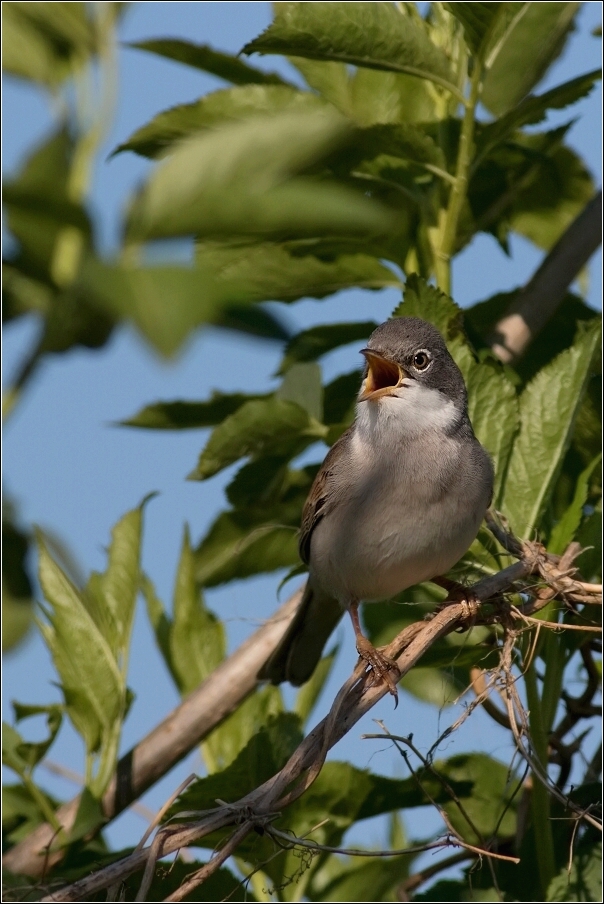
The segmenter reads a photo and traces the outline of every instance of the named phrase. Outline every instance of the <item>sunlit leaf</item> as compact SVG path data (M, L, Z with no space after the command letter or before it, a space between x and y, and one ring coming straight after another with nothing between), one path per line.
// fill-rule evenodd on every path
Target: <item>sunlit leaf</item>
M520 397L520 430L513 445L503 502L503 511L509 519L513 530L520 537L531 537L562 465L562 461L569 444L574 424L591 370L592 361L600 340L600 322L582 328L572 347L564 351L533 378Z
M325 435L325 428L298 405L293 402L273 397L267 399L247 402L215 429L200 457L197 467L190 475L190 479L206 479L241 458L269 452L274 456L285 452L293 454L294 450L299 451Z
M191 103L179 105L159 113L149 122L139 128L124 142L115 149L114 154L130 150L147 157L161 156L172 144L197 132L222 126L230 122L237 122L259 115L275 114L285 111L301 111L321 108L322 104L316 96L290 86L274 85L248 85L212 92Z
M262 84L283 84L284 80L277 73L266 73L247 64L238 57L224 52L218 51L207 45L198 44L175 38L168 39L152 39L129 43L127 46L155 54L213 74L227 81L237 84L257 83Z
M504 3L500 5L511 9L503 31L494 36L494 46L489 49L487 62L491 62L484 84L481 100L492 113L499 115L509 110L531 91L562 51L573 26L574 18L581 4L577 2L528 2L524 3Z
M131 238L151 238L193 234L200 236L253 235L283 239L320 233L357 234L387 231L391 223L391 215L375 202L341 185L297 174L317 163L337 147L352 139L352 127L332 108L295 112L288 111L270 116L258 116L185 139L161 162L134 201L128 221L128 233Z
M385 2L365 3L307 3L289 2L279 4L275 9L275 18L269 27L259 36L243 48L244 53L280 53L313 59L337 61L367 67L408 73L444 84L454 90L449 62L444 52L433 44L423 23Z

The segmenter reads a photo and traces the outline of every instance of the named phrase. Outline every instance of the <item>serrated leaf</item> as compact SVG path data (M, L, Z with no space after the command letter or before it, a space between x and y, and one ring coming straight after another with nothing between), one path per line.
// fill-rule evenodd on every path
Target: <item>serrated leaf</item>
M580 474L576 484L573 500L562 517L554 527L551 533L547 549L554 554L562 555L573 538L582 521L584 513L584 507L588 497L590 477L603 458L600 453Z
M385 208L342 185L298 174L317 164L336 148L354 137L350 126L332 107L323 109L258 116L182 140L168 158L160 163L136 198L129 215L127 229L130 239L144 239L192 234L211 237L256 235L280 239L334 232L341 234L362 234L386 232L392 224L392 216Z
M484 81L481 99L483 103L493 114L500 115L508 111L522 100L538 82L562 51L573 26L574 18L580 6L579 2L533 2L529 3L505 3L500 5L506 9L507 19L501 32L494 35L493 46L489 48L487 59L488 71Z
M161 112L136 131L113 151L113 155L129 150L144 156L153 158L163 155L175 142L201 131L222 126L228 123L246 120L258 115L264 115L287 111L319 110L323 105L316 96L282 84L278 85L249 85L212 92L191 103L178 105Z
M600 322L582 328L572 347L563 352L541 370L528 385L520 397L520 429L513 446L502 507L515 534L522 538L531 539L539 523L539 519L562 465L563 458L570 441L574 424L591 370L592 361L600 340Z
M528 95L516 106L497 120L478 129L476 144L476 154L473 164L475 169L477 161L483 158L494 146L512 136L515 131L525 125L540 123L550 109L562 109L589 94L595 83L602 76L599 69L584 74L557 86L540 95Z
M436 327L446 340L450 340L461 335L463 318L461 310L452 299L435 286L431 285L415 273L408 275L403 294L404 300L393 312L393 317L406 316L418 317L428 321Z
M195 578L195 558L190 544L188 528L186 529L177 573L174 593L173 616L169 639L172 664L178 680L179 689L184 696L196 687L221 663L226 651L226 638L224 625L206 608Z
M215 75L234 84L246 84L250 83L283 85L284 81L277 73L267 73L249 65L236 56L216 50L208 45L203 45L174 38L169 39L152 39L136 42L130 42L126 46L156 54Z
M266 454L277 455L298 453L312 443L325 436L326 429L297 404L271 396L267 399L247 402L220 424L213 432L190 479L205 480L241 458Z
M39 578L41 587L51 607L48 614L50 624L41 623L40 627L60 677L67 712L76 729L84 738L89 751L97 751L104 734L119 720L123 705L123 682L109 645L93 621L79 593L50 556L42 537L39 537Z
M519 425L519 408L517 395L513 385L506 377L502 367L493 361L487 360L473 365L465 378L468 391L468 408L471 422L477 437L490 454L493 461L495 473L495 481L493 495L493 506L499 507L506 479L507 469L514 441Z
M277 53L313 59L334 61L361 66L407 73L436 82L457 93L452 77L449 62L444 52L431 41L424 23L406 15L387 2L365 3L308 3L288 2L275 6L275 20L262 34L244 47L242 53Z
M252 519L243 512L224 512L217 518L195 552L196 568L196 579L203 586L209 587L224 583L236 578L243 578L255 574L270 572L297 564L299 560L296 528L273 523L262 523Z
M286 372L294 363L314 361L336 348L355 342L366 341L371 333L378 325L373 321L366 321L357 323L341 323L316 326L300 332L293 336L286 347L283 359L279 369L281 373Z
M112 628L112 637L107 637L117 661L122 658L127 659L136 601L140 585L140 565L142 530L142 515L146 499L142 505L123 516L112 529L108 557L107 569L101 578L101 591L103 604L110 616Z
M149 429L157 429L176 430L205 428L219 424L248 401L268 398L268 394L260 395L237 393L223 393L215 390L207 401L197 402L178 401L168 402L159 402L146 406L134 416L124 421L119 422L121 426L128 426Z
M444 3L445 8L462 24L466 42L473 55L481 56L481 52L490 37L504 6L517 6L521 4L506 4L498 2L483 2L461 3Z
M321 423L323 418L323 391L320 366L315 363L309 362L307 363L295 363L288 369L283 378L281 385L275 394L277 399L294 402L304 409L312 419Z
M208 267L216 271L219 282L223 280L231 281L241 288L242 297L249 301L272 300L290 302L306 297L321 298L346 288L356 286L372 290L390 286L400 286L399 278L375 257L357 250L351 241L350 253L333 252L314 241L310 245L300 242L278 243L274 242L236 243L203 242L197 246L196 258L202 268Z

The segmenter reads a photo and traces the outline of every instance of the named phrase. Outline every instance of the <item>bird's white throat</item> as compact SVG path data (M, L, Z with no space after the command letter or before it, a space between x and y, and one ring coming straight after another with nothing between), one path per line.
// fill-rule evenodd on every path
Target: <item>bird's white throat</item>
M395 396L385 396L375 401L369 400L357 403L355 424L358 437L362 442L368 441L372 443L383 441L391 442L399 438L416 437L424 433L447 432L459 421L460 411L452 400L436 389L425 387L413 380L406 380L397 391Z

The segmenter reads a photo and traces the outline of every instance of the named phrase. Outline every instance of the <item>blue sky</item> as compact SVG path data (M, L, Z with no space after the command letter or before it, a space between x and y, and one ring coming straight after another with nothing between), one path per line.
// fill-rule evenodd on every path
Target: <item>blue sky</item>
M153 489L160 493L146 509L143 563L165 603L169 604L184 523L189 523L194 542L200 538L224 502L223 489L231 472L203 484L185 481L207 437L203 431L169 434L119 429L111 424L160 399L204 399L212 389L262 391L271 387L281 351L277 346L207 328L194 337L175 362L161 361L133 330L122 327L101 351L77 350L46 360L4 430L4 488L17 503L23 524L36 523L62 537L85 572L103 569L111 526ZM119 50L119 90L114 122L97 165L90 202L101 223L99 242L108 255L117 245L117 226L124 201L148 169L148 162L126 153L107 161L109 152L161 109L192 100L223 85L217 78L123 46ZM123 43L153 37L181 37L235 53L271 21L268 3L141 3L132 3L119 32ZM453 294L462 307L525 282L541 261L541 254L523 239L512 239L512 257L507 259L491 238L481 235L454 263ZM123 749L129 749L179 701L167 676L141 609L136 620L130 683L138 696L124 730ZM52 122L46 98L32 86L6 78L3 99L3 161L6 173L12 172L25 151L44 135ZM207 593L207 602L227 623L230 645L236 647L275 608L278 579L261 577ZM52 664L38 636L34 632L18 650L5 658L3 690L4 713L10 718L9 700L41 704L59 699ZM400 298L393 289L378 294L352 290L326 302L306 301L279 310L294 329L337 320L386 319ZM371 713L396 733L414 732L416 743L426 747L458 715L458 708L437 713L405 695L395 714L388 699ZM598 66L601 43L589 33L599 21L601 4L588 2L580 14L578 30L542 87L546 88ZM576 107L569 143L582 155L600 184L601 134L600 87ZM359 736L375 728L367 717L331 755L386 774L404 773L391 750ZM446 756L478 746L506 762L510 757L506 738L492 731L492 723L478 711L440 752ZM4 378L8 382L38 330L34 319L24 319L4 330ZM80 773L83 760L79 739L68 726L53 749L50 758ZM146 795L147 805L156 810L189 771L200 766L194 754ZM127 812L109 828L109 838L116 847L135 843L145 828L140 818ZM322 715L329 697L346 677L355 659L352 633L347 624L339 630L346 647L317 715ZM350 346L326 357L323 370L327 378L355 365L358 351ZM601 256L595 255L590 267L589 303L601 308ZM39 777L58 797L70 798L77 788L40 770ZM288 65L278 57L254 58L254 65L284 72ZM366 843L383 841L381 823L356 837ZM427 832L437 822L428 814L415 832ZM567 121L563 111L550 122Z

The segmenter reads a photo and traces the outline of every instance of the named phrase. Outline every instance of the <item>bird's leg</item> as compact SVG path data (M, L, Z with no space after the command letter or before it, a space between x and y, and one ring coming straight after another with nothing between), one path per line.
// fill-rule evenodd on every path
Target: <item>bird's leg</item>
M360 625L358 612L359 602L354 600L347 606L355 634L357 651L362 659L370 666L378 679L383 679L388 686L390 694L394 696L398 703L398 694L396 682L390 672L395 672L398 680L400 673L396 662L385 655L372 644L369 639L364 636Z

